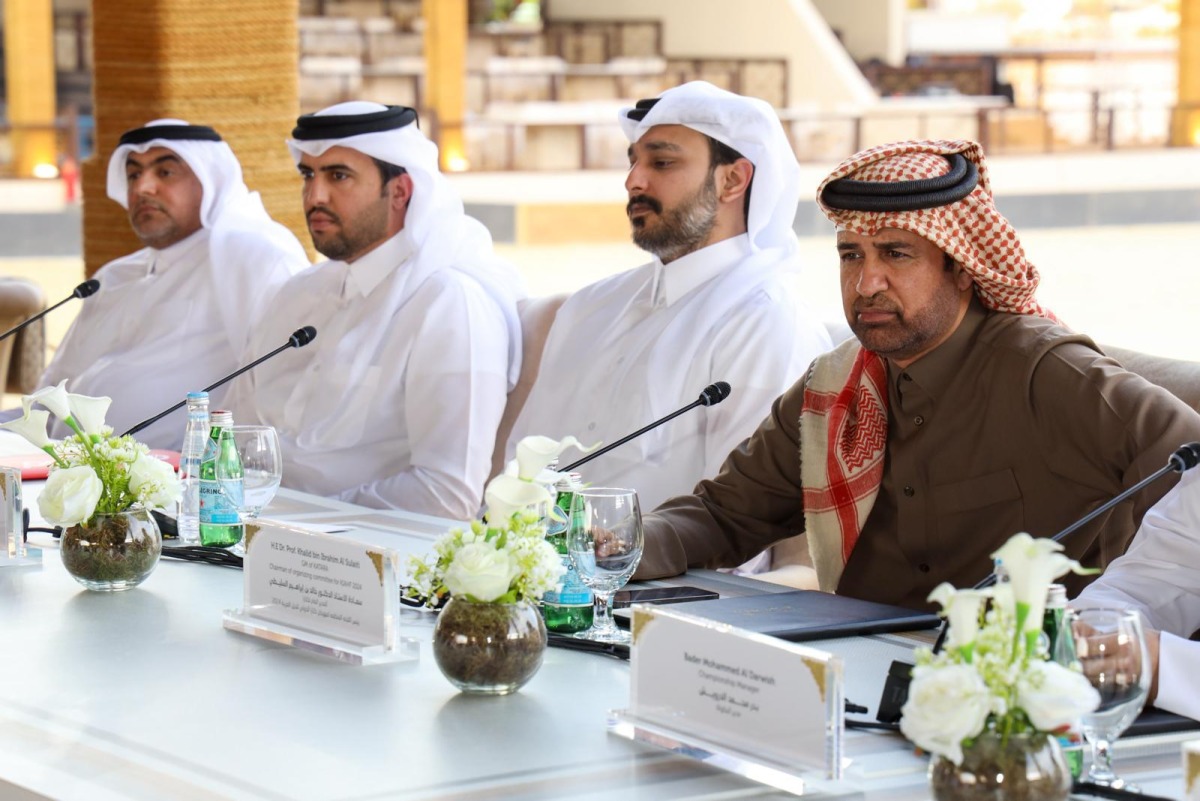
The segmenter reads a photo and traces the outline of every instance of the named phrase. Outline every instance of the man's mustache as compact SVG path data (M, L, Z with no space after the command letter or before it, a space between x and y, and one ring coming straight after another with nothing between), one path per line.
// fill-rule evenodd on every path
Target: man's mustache
M873 298L865 301L861 300L854 303L853 308L856 313L872 312L900 313L900 307L892 301L886 298Z
M654 198L647 195L637 195L630 198L626 208L627 216L631 214L634 205L643 205L647 206L657 214L662 214L662 204Z
M306 212L306 220L311 220L312 215L319 213L328 217L331 222L340 224L340 219L337 214L336 214L326 207L319 206L315 206Z
M165 213L166 209L162 204L151 200L143 200L136 203L132 210L132 214L135 216L144 210L150 209L159 211Z

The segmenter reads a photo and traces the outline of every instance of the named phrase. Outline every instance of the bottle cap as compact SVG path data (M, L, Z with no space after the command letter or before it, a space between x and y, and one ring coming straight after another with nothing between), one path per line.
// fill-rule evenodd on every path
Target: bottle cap
M209 396L207 392L203 391L195 391L193 392L188 392L186 396L188 400L203 399L208 399Z

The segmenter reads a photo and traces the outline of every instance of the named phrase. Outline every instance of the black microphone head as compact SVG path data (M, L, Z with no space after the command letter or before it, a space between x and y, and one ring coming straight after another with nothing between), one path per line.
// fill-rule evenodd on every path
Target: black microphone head
M719 381L710 385L703 390L699 397L699 401L705 406L709 406L717 404L726 399L731 393L731 388L729 383L723 381Z
M1187 443L1183 445L1174 452L1169 459L1168 464L1174 470L1181 473L1194 467L1200 464L1200 442Z
M73 291L73 297L81 299L89 297L99 290L100 286L100 282L96 279L90 279L79 284Z
M288 343L294 347L302 347L308 344L316 338L317 332L313 326L305 326L295 331L289 338Z

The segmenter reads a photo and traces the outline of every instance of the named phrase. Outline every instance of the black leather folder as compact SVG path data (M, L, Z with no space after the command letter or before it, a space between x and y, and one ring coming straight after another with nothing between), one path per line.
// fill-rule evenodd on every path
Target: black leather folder
M936 614L809 590L795 591L671 604L670 609L791 641L803 641L894 632L932 629L942 621Z

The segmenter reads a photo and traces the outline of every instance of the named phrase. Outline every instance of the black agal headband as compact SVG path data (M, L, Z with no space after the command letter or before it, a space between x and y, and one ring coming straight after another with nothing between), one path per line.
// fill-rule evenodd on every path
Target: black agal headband
M843 178L830 182L821 194L821 201L831 209L857 211L898 212L925 209L948 205L965 198L978 184L978 166L960 153L945 155L951 169L944 175L923 179L896 182L855 180Z
M137 145L157 139L180 141L202 141L221 142L222 138L213 128L206 126L192 125L168 124L142 127L130 130L122 134L119 140L118 146L131 145Z
M418 121L417 111L409 107L399 106L388 106L385 110L364 114L342 115L328 115L308 114L300 116L292 133L292 138L303 141L334 139L398 129Z

